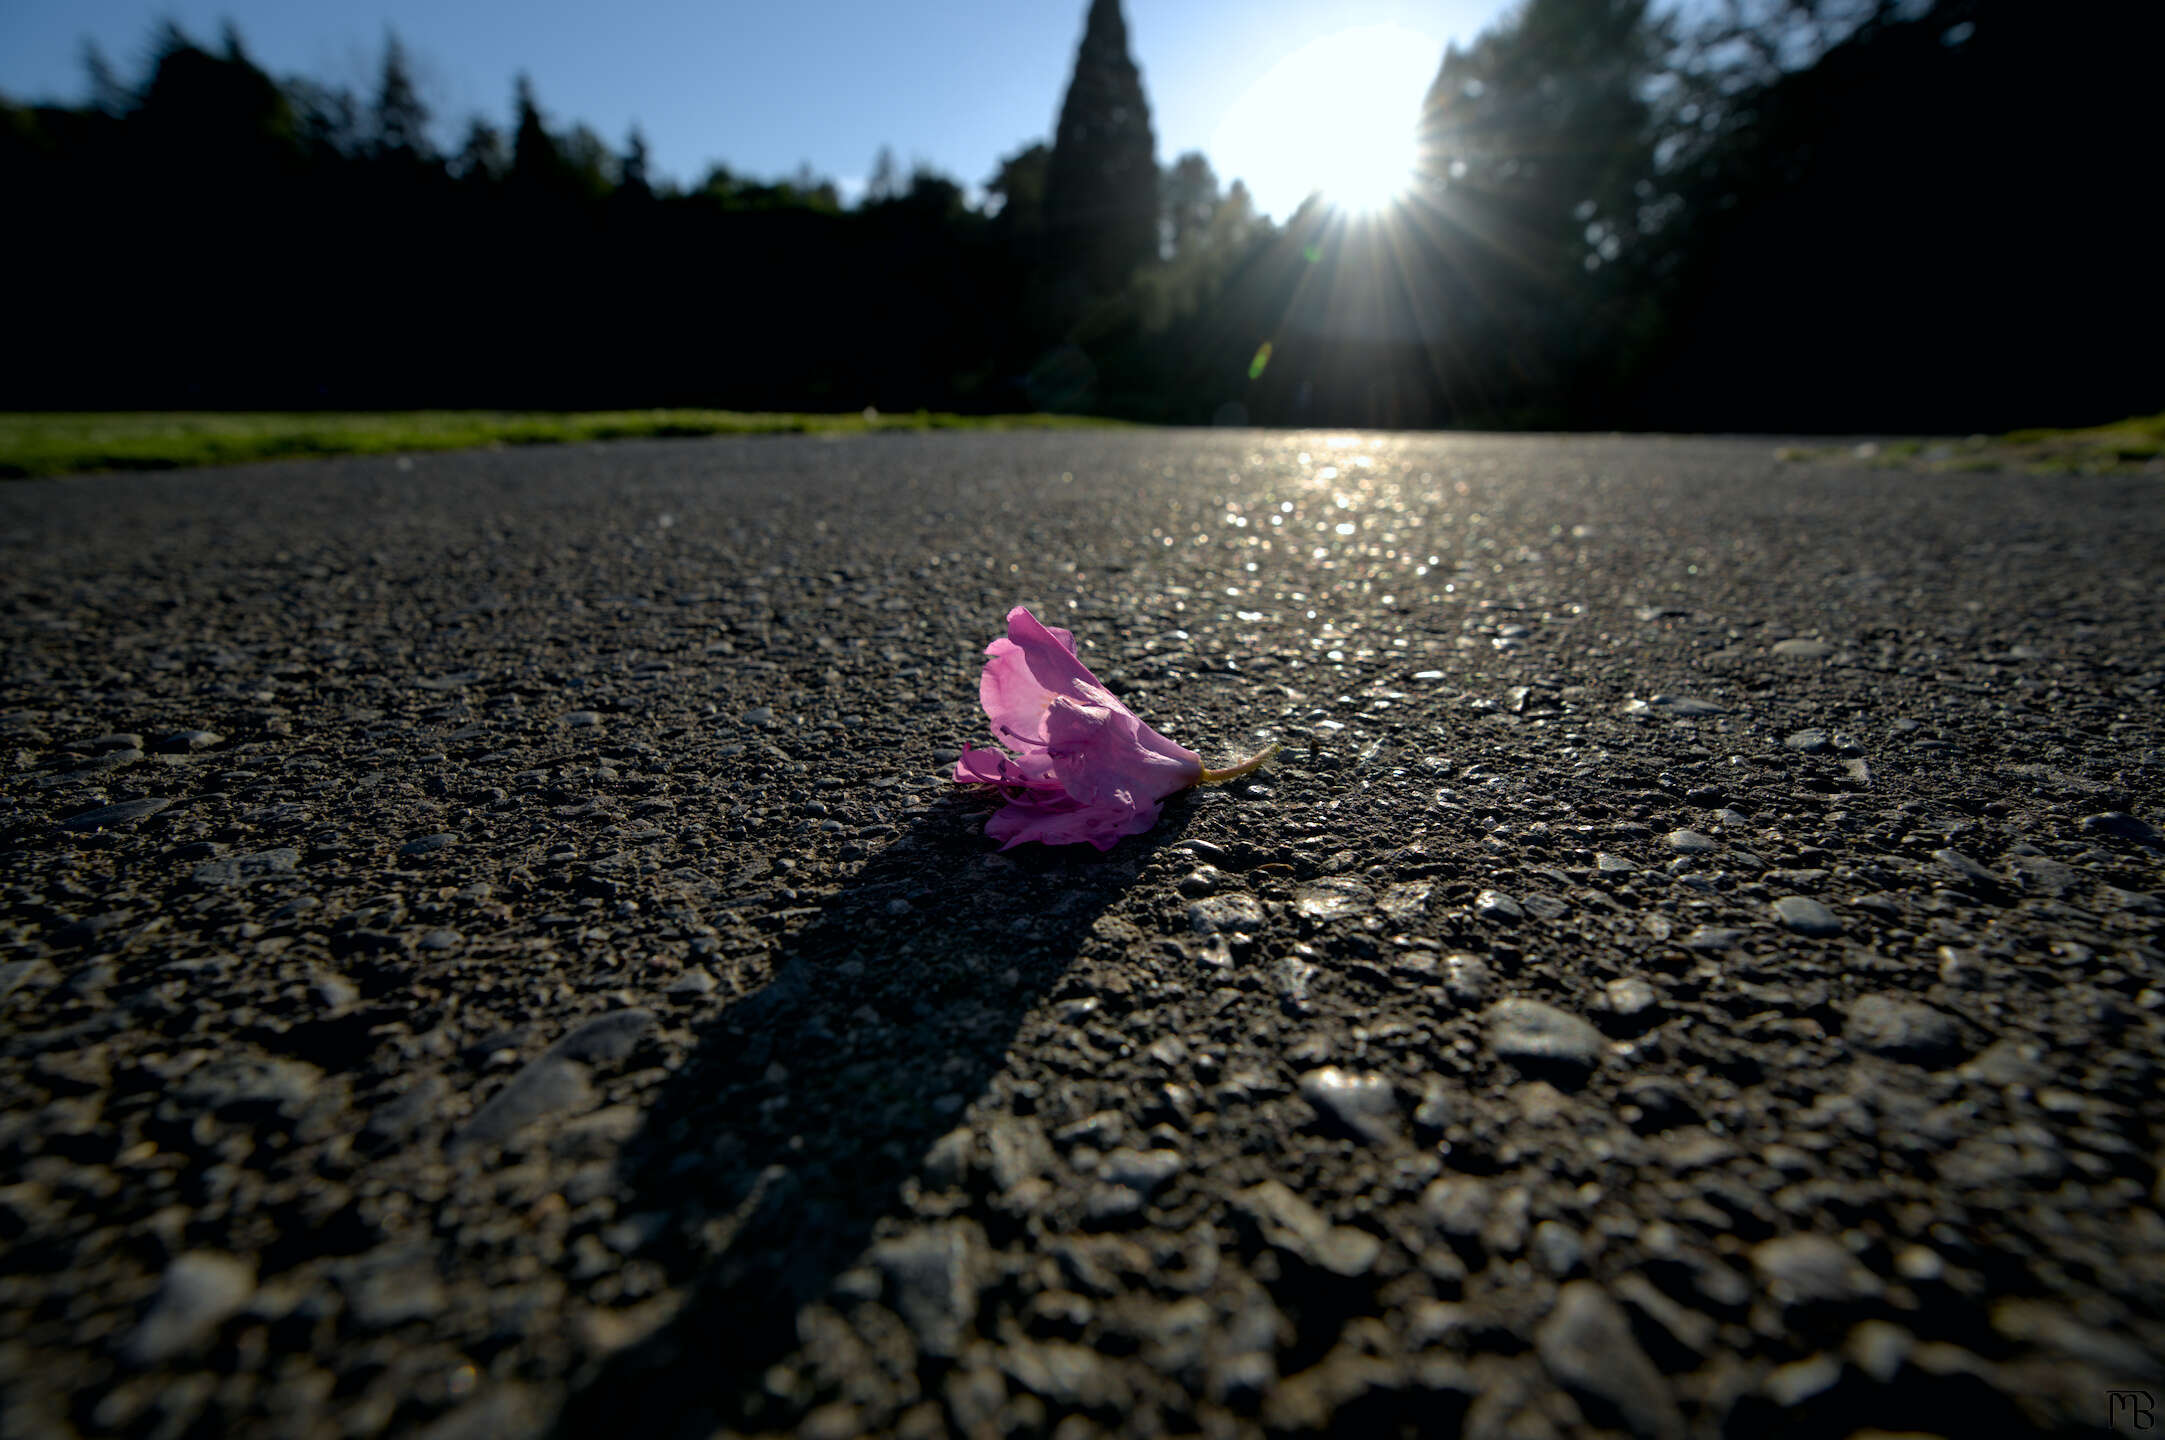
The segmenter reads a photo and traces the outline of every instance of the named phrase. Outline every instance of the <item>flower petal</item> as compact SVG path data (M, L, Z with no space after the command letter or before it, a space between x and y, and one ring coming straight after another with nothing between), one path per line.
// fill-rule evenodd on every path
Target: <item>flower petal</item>
M1048 712L1046 752L1052 761L1052 772L1068 795L1086 805L1129 808L1150 805L1194 784L1202 770L1200 757L1163 739L1125 710L1114 706L1082 704L1063 696L1055 699Z
M953 776L955 782L962 784L977 783L1038 789L1059 793L1062 789L1058 780L1051 774L1052 759L1046 752L1039 750L1027 754L1019 760L997 749L973 748L966 743L962 757L957 761Z
M1009 635L993 641L985 651L989 659L981 677L980 698L997 738L1018 751L1045 743L1045 715L1054 697L1064 695L1087 702L1112 701L1111 696L1076 656L1071 632L1045 628L1026 608L1017 606L1008 616Z
M1158 820L1163 799L1198 782L1204 773L1200 756L1174 743L1142 722L1078 660L1071 632L1041 624L1024 606L1009 612L1007 635L990 642L979 692L994 733L1014 754L966 747L953 772L956 782L998 785L1009 791L1009 803L987 823L986 834L1008 847L1029 841L1051 844L1089 843L1104 851L1125 835L1143 833Z

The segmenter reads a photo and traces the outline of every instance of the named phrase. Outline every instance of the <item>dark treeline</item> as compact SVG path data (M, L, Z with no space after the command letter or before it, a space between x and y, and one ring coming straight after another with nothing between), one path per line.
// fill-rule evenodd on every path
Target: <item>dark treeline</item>
M1645 0L1529 0L1442 64L1421 118L1422 176L1392 213L1353 219L1313 203L1277 226L1195 153L1161 167L1117 0L1094 0L1054 135L1007 158L976 205L953 179L881 160L853 206L815 175L762 183L718 167L689 188L654 182L636 131L619 152L581 125L553 125L523 78L507 129L476 119L444 153L395 40L371 96L266 75L233 33L208 46L168 26L138 82L123 83L95 61L87 106L0 106L0 176L14 285L0 403L11 407L619 407L1075 409L1178 422L1955 431L2094 421L2165 405L2154 245L2135 215L2156 181L2160 121L2149 91L2165 6L2103 0L1736 0L1726 9L1653 10Z

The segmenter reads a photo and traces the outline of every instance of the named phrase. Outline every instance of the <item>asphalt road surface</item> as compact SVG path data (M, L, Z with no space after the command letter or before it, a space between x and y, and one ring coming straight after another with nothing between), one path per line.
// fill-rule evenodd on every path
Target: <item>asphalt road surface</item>
M1918 475L1776 461L1773 442L1127 432L641 443L13 484L1 489L0 1434L19 1436L1050 1435L1732 1435L2139 1433L2165 1395L2160 1025L2165 993L2165 500L2155 480ZM1083 658L1152 725L1218 764L1276 738L1287 748L1253 783L1197 792L1115 850L994 849L979 832L994 803L944 779L964 741L985 744L980 653L1016 602L1075 632Z

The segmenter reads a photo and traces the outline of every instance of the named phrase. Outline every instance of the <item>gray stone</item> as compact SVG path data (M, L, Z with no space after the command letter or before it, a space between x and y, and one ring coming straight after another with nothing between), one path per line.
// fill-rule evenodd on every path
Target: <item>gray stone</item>
M1820 754L1831 748L1831 742L1825 731L1813 727L1791 733L1782 742L1787 748L1807 754Z
M1877 1278L1836 1240L1820 1234L1798 1234L1761 1242L1750 1252L1753 1265L1771 1296L1782 1305L1847 1304L1878 1296L1882 1287Z
M1385 915L1401 923L1409 923L1418 919L1424 912L1434 886L1426 880L1405 882L1390 886L1379 898L1378 905Z
M194 883L205 888L220 888L293 873L300 858L297 849L281 848L209 861L198 865L191 872Z
M1816 661L1828 659L1835 653L1835 647L1821 639L1793 638L1776 642L1770 649L1770 653L1777 657L1795 660Z
M1595 1281L1576 1279L1562 1286L1555 1308L1535 1333L1536 1349L1546 1370L1581 1402L1597 1425L1617 1423L1642 1440L1666 1440L1683 1435L1682 1416L1667 1382L1639 1346L1620 1307Z
M310 984L311 994L316 1001L327 1009L338 1009L356 1002L360 999L360 991L351 981L342 976L326 973L314 976Z
M1569 913L1569 906L1561 898L1542 893L1526 895L1520 903L1525 912L1539 919L1552 922L1562 919Z
M1041 1175L1054 1163L1053 1151L1043 1129L1033 1118L1003 1115L992 1121L985 1134L991 1174L1001 1192L1010 1192L1020 1185Z
M927 1149L921 1170L926 1183L936 1190L958 1189L968 1173L975 1146L975 1132L968 1126L960 1126L941 1136Z
M128 1357L138 1365L155 1365L197 1350L209 1343L224 1323L245 1308L255 1291L255 1269L249 1261L222 1253L193 1251L179 1255L167 1265L154 1304L126 1343Z
M1979 890L1996 891L2002 887L2002 880L1975 860L1962 852L1951 848L1942 848L1934 851L1933 858L1943 870L1959 881Z
M1626 706L1628 713L1635 705L1642 712L1655 711L1679 718L1699 718L1729 713L1725 706L1691 697L1657 694L1644 701L1635 701Z
M1837 1356L1823 1352L1774 1368L1762 1383L1764 1392L1778 1407L1791 1408L1804 1404L1832 1388L1841 1378L1843 1364Z
M549 1142L550 1152L558 1157L574 1160L605 1159L615 1154L619 1147L637 1133L643 1121L642 1114L636 1105L620 1104L606 1107L565 1123Z
M1495 1003L1487 1013L1490 1049L1506 1059L1592 1068L1607 1054L1607 1041L1589 1022L1542 1002L1517 997Z
M571 1061L602 1062L619 1060L630 1054L638 1042L655 1024L655 1017L651 1012L634 1009L613 1012L589 1021L558 1040L549 1050L548 1056Z
M569 728L593 728L601 725L602 717L598 712L591 710L575 710L562 715L562 723Z
M1679 829L1669 833L1664 839L1671 850L1681 854L1701 854L1711 852L1718 848L1714 839L1700 832L1689 829Z
M1195 901L1187 907L1186 916L1190 929L1200 934L1251 933L1261 930L1266 925L1266 917L1258 900L1247 894L1212 895Z
M416 837L402 844L398 853L404 857L416 857L434 853L457 843L460 837L452 833L436 833Z
M2107 909L2146 916L2165 915L2165 902L2151 892L2131 890L2113 886L2103 886L2099 893L2099 900Z
M2010 1037L1995 1041L1961 1067L1958 1074L1995 1087L2022 1085L2035 1088L2049 1080L2052 1072L2045 1062L2049 1051L2038 1042Z
M1235 1204L1254 1219L1267 1242L1306 1263L1342 1277L1351 1278L1366 1274L1381 1252L1381 1242L1367 1231L1333 1225L1317 1210L1278 1180L1267 1180L1237 1195Z
M1182 878L1176 887L1183 896L1198 898L1213 894L1225 888L1229 878L1223 871L1206 863Z
M2165 848L2165 839L2148 823L2127 813L2114 811L2095 814L2082 818L2081 827L2085 834L2102 835L2130 841L2152 848Z
M1474 912L1479 918L1501 922L1512 922L1523 919L1525 912L1513 898L1497 890L1490 889L1479 892L1474 903Z
M442 1281L426 1253L402 1249L366 1256L344 1268L340 1281L351 1321L363 1331L384 1331L414 1321L432 1319L444 1309L446 1297Z
M1126 1389L1114 1368L1092 1347L1061 1340L1030 1341L1018 1338L1004 1343L999 1350L999 1363L1018 1386L1056 1406L1068 1409L1121 1409ZM990 1434L999 1432L988 1426L971 1433Z
M1455 1000L1464 1005L1478 1004L1485 999L1492 981L1492 970L1482 958L1466 952L1452 952L1444 956L1443 965L1446 992Z
M1642 1274L1623 1274L1614 1284L1614 1296L1627 1310L1638 1317L1634 1332L1659 1352L1654 1358L1670 1371L1697 1368L1716 1339L1717 1325L1713 1319L1681 1304L1649 1282Z
M87 832L130 824L168 808L173 802L167 798L147 797L140 799L103 806L72 816L60 822L63 828L72 831Z
M1400 1117L1393 1085L1380 1074L1353 1074L1332 1066L1309 1071L1298 1078L1299 1095L1320 1114L1329 1125L1371 1144L1389 1144L1401 1137Z
M1844 1347L1849 1359L1862 1372L1883 1385L1892 1383L1915 1344L1915 1336L1901 1326L1885 1320L1871 1319L1858 1324L1850 1333Z
M547 1053L521 1070L508 1085L494 1095L449 1142L448 1148L455 1152L481 1146L502 1144L527 1125L544 1118L590 1108L597 1096L582 1065Z
M1659 1002L1659 992L1646 980L1636 977L1622 977L1609 982L1605 988L1605 997L1611 1012L1623 1018L1636 1018L1653 1009Z
M157 747L161 752L179 754L199 751L211 748L223 743L225 737L215 732L198 729L177 731L162 738Z
M869 1259L886 1282L888 1300L911 1328L923 1355L950 1360L959 1353L964 1333L974 1319L977 1304L979 1271L976 1227L966 1220L919 1228L873 1246Z
M2012 860L2010 867L2015 885L2026 893L2063 897L2078 888L2086 878L2082 871L2068 864L2040 855L2018 855Z
M380 1151L397 1148L440 1117L450 1094L450 1088L440 1075L426 1074L414 1080L404 1092L384 1102L371 1112L362 1132L362 1138L369 1148Z
M59 974L49 962L38 960L0 962L0 1001L24 988L42 988L57 982Z
M1992 1327L2009 1340L2038 1345L2085 1364L2119 1382L2134 1380L2154 1382L2165 1378L2165 1360L2134 1340L2082 1323L2072 1312L2050 1301L2011 1298L2000 1301L1991 1312Z
M2040 1125L2016 1125L1965 1138L1936 1163L1941 1180L1962 1189L2019 1185L2051 1186L2065 1175L2068 1163L2057 1137Z
M1623 856L1607 852L1597 852L1595 856L1596 869L1599 873L1611 875L1635 873L1639 868L1636 863Z
M550 1431L552 1406L534 1389L517 1383L498 1383L412 1434L414 1440L537 1440Z
M318 1094L323 1073L314 1066L284 1058L238 1055L215 1059L189 1074L172 1091L173 1100L185 1110L206 1113L243 1121L298 1120Z
M1569 1278L1584 1266L1585 1244L1576 1230L1556 1220L1544 1220L1534 1227L1532 1238L1532 1251L1548 1273L1559 1279Z
M1700 927L1682 942L1685 947L1693 950L1718 952L1736 948L1746 939L1746 932L1738 929L1719 927Z
M1423 1192L1421 1203L1424 1214L1446 1235L1469 1240L1479 1236L1485 1229L1495 1202L1488 1182L1469 1176L1447 1176L1431 1182Z
M1301 887L1296 893L1296 909L1304 916L1325 921L1343 919L1362 913L1374 906L1374 895L1367 885L1349 878L1331 878L1317 881Z
M664 993L672 999L680 1001L696 1001L714 992L718 987L718 983L710 971L701 966L694 966L687 969L681 977L667 986Z
M1961 1060L1964 1049L1961 1030L1952 1017L1930 1006L1905 997L1878 994L1861 997L1849 1008L1843 1032L1850 1044L1873 1053L1936 1067Z
M1793 933L1816 938L1827 938L1842 934L1843 924L1824 904L1806 896L1786 896L1774 901L1772 908L1778 922Z
M1183 1169L1181 1157L1174 1151L1163 1149L1140 1150L1128 1147L1119 1147L1107 1154L1100 1164L1100 1177L1111 1184L1147 1197Z

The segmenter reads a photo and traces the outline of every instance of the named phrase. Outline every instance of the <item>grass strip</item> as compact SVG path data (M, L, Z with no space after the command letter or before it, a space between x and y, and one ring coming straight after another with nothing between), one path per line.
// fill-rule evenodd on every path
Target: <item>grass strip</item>
M338 413L240 412L65 412L0 414L0 478L22 478L110 470L159 470L290 458L453 450L496 446L577 443L633 438L771 434L836 434L917 431L1100 428L1120 423L1071 415L1025 414L983 416L921 411L889 414L872 411L838 414L661 409L588 412L434 411Z
M1780 460L1858 463L1885 467L1946 472L2011 469L2036 474L2165 474L2165 413L2089 427L2066 429L2024 429L1997 436L1978 435L1957 439L1899 438L1836 446L1789 446L1776 451Z

